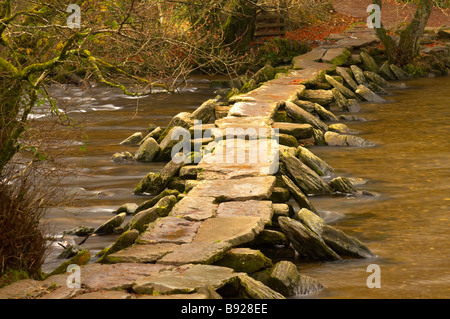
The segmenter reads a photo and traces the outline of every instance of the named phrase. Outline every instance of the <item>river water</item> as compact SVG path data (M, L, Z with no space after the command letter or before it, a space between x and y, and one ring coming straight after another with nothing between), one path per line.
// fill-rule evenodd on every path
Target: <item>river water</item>
M367 148L314 147L310 149L334 168L336 175L361 179L359 189L375 193L374 197L337 198L321 197L310 198L314 205L327 222L364 242L378 257L370 260L347 260L336 262L307 263L296 261L300 272L320 280L327 288L313 298L450 298L450 251L448 230L450 195L449 171L450 148L449 137L450 109L450 77L408 80L406 89L390 88L387 103L377 104L363 103L359 115L369 120L364 122L343 122L358 131L360 136L377 145ZM183 111L192 111L207 99L214 97L216 93L202 81L196 81L176 95L155 95L138 99L127 98L115 90L100 88L91 89L89 95L79 88L72 88L67 92L55 91L61 98L68 95L87 98L77 109L82 113L73 113L74 117L84 117L88 137L85 152L79 152L81 140L73 146L73 151L66 161L78 164L86 175L68 179L65 186L80 190L85 197L70 207L59 207L50 211L46 217L55 233L81 225L96 227L113 216L111 212L122 204L128 202L141 203L147 198L131 194L135 185L149 171L157 172L163 167L163 163L113 163L109 159L114 152L127 150L134 154L136 147L118 145L120 141L137 131L145 131L149 124L167 125L173 115ZM116 236L92 236L84 244L93 254L115 240ZM371 272L366 271L370 264L379 265L381 288L368 288L366 281ZM54 256L62 250L56 246L43 271L54 268L61 261L55 261ZM66 236L63 240L78 242L82 239Z

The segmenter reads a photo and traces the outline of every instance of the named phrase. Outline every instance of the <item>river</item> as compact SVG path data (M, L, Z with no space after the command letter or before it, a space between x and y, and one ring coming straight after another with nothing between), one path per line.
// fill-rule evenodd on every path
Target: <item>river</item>
M364 122L343 122L358 131L360 136L377 145L369 148L314 147L310 149L334 168L336 175L361 179L359 189L369 191L377 195L351 198L327 197L312 197L312 202L327 222L364 242L378 257L370 260L347 260L336 262L307 263L296 261L300 272L318 279L327 288L313 298L447 298L450 294L450 248L448 241L450 191L449 176L450 145L449 141L450 105L450 77L408 80L406 89L390 88L387 103L377 104L363 103L359 115L369 120ZM63 230L81 225L96 227L113 216L111 212L126 202L142 203L146 198L132 195L133 186L149 171L160 171L163 163L114 163L109 160L113 153L128 150L133 154L137 148L119 145L120 141L137 131L144 132L150 123L165 126L175 114L184 111L192 111L207 99L214 97L216 93L202 80L193 83L178 94L153 95L139 99L125 97L116 90L101 88L90 89L90 99L81 88L70 88L68 92L54 90L55 95L85 97L85 102L78 107L79 113L73 113L73 117L86 118L86 151L79 152L81 140L73 146L67 161L79 165L85 174L81 177L69 177L63 186L75 188L87 196L70 207L59 207L50 211L45 218L51 225L54 232L60 234ZM91 236L84 245L94 254L113 241L117 236ZM366 269L371 263L380 266L381 288L368 288L366 281L370 274ZM53 269L59 262L53 258L62 250L55 244L54 249L43 269ZM80 238L66 237L62 240L79 242Z

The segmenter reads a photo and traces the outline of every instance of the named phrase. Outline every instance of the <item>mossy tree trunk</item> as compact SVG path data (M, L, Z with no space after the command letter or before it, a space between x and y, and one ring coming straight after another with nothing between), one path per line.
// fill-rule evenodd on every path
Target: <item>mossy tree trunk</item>
M401 66L411 63L418 54L419 53L420 41L429 18L433 7L434 0L422 0L417 4L417 9L414 16L406 28L401 33L398 45L387 32L383 25L379 28L375 29L378 36L385 46L387 55L390 63L394 63ZM372 0L373 4L378 4L382 9L382 0Z
M232 6L232 13L228 17L223 26L224 40L226 44L239 51L243 51L247 50L254 36L256 19L257 7L257 1L238 0L234 0Z

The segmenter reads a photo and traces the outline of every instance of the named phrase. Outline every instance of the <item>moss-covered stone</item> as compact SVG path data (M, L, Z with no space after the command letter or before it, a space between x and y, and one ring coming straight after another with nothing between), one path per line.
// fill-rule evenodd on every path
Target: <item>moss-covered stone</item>
M237 272L244 272L250 274L258 271L265 268L272 266L272 261L261 253L259 250L254 250L247 248L233 248L224 254L223 258L216 262L215 265L231 268Z
M139 231L135 229L134 229L127 231L120 235L118 239L109 247L103 252L101 258L98 259L97 262L101 263L107 260L104 259L109 255L124 249L132 245L135 241L139 235Z
M73 257L59 266L48 275L49 276L66 273L67 269L68 266L73 264L80 265L78 266L84 265L88 263L91 257L89 250L84 250L80 251Z

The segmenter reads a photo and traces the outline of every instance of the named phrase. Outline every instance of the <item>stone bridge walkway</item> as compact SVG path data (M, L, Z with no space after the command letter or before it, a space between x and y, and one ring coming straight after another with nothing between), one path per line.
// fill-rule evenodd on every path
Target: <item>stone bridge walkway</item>
M236 272L229 268L211 264L217 262L234 247L255 241L274 220L274 215L289 211L289 207L279 201L273 202L274 196L286 196L280 189L280 179L276 176L279 158L278 149L289 150L275 139L270 129L278 128L280 135L287 133L297 138L312 138L333 141L334 135L326 136L327 126L316 118L288 108L308 92L302 83L317 80L327 70L333 70L351 57L350 51L377 41L374 33L367 29L356 31L338 39L335 44L316 48L310 52L294 59L294 69L284 75L268 81L258 88L247 93L234 96L230 100L233 104L226 117L216 120L213 126L225 133L233 129L247 129L242 136L234 132L232 138L217 143L212 153L203 157L197 167L197 182L187 195L177 202L166 216L157 218L148 228L136 235L133 245L102 257L103 264L93 263L81 267L81 287L74 290L66 286L67 273L51 276L43 282L23 281L0 291L0 296L21 296L20 291L26 291L31 297L58 298L67 298L75 295L86 298L131 298L135 292L149 297L168 294L170 298L178 298L182 292L188 298L218 297L216 291L238 277L245 296L251 298L283 298L283 294L268 287L241 272ZM295 180L296 172L292 171L284 181L291 194L300 205L314 211L308 200L298 188L300 184ZM282 108L292 116L305 116L300 123L290 123L274 122L275 114ZM313 114L328 114L333 120L338 118L314 102L314 95L308 103ZM266 140L267 147L255 161L253 152L260 140ZM240 155L244 160L239 162L226 160ZM327 193L331 189L326 185L319 189ZM254 132L255 136L249 136L247 132ZM325 130L316 129L325 125ZM288 160L285 169L290 169ZM336 253L332 258L340 258ZM296 185L290 184L292 178Z

